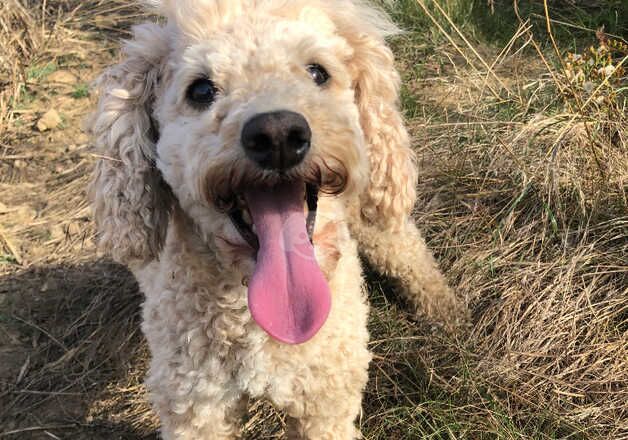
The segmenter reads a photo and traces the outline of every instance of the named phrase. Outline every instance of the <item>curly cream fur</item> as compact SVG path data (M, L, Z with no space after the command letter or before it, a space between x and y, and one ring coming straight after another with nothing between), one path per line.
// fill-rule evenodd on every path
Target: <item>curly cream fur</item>
M352 439L360 436L353 423L359 412L369 361L366 305L357 245L379 270L400 280L408 297L430 315L445 315L456 307L454 298L411 218L417 174L413 153L397 107L399 77L383 38L397 31L382 12L358 0L168 0L146 1L168 20L165 24L145 24L134 28L134 38L125 44L124 59L104 73L99 82L101 97L90 126L100 155L91 188L100 245L117 260L130 266L145 295L142 327L153 355L146 383L165 439L230 439L237 436L240 419L248 398L267 398L289 415L289 437L307 439ZM275 342L255 324L248 309L246 281L255 266L254 256L224 211L224 203L249 185L275 182L277 175L257 168L244 154L239 138L244 122L257 113L285 109L302 113L312 129L312 146L305 161L288 172L289 176L320 184L322 190L335 195L320 198L314 239L316 258L332 289L332 312L320 332L304 345L292 346ZM191 82L206 75L220 87L220 94L209 109L200 111L187 104L184 93ZM326 66L333 78L323 89L315 86L305 71L305 65L315 62Z

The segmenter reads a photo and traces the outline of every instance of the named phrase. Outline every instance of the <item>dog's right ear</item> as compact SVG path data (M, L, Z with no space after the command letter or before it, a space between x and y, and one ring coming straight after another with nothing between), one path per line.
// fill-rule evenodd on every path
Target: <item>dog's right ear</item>
M400 77L395 67L393 53L386 43L385 37L401 32L383 11L367 2L359 0L351 0L352 8L338 8L329 13L335 20L338 31L352 47L354 52L348 66L353 72L355 86L355 99L360 115L360 121L366 141L370 167L370 181L362 197L361 216L369 223L378 224L387 229L398 230L405 225L413 209L416 197L417 169L415 157L399 106Z
M147 262L157 257L165 239L169 214L173 204L172 194L155 166L155 146L159 135L156 126L151 117L154 94L168 50L166 29L156 24L144 24L134 28L134 37L123 46L124 60L103 73L97 82L100 95L98 106L90 121L90 129L98 156L89 193L93 204L99 247L119 262L127 264Z

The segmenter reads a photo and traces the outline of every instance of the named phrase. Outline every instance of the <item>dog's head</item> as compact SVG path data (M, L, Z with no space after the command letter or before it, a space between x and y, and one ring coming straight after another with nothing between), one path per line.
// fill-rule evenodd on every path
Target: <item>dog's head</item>
M133 39L124 46L125 59L102 75L100 103L91 128L102 156L97 165L92 191L101 246L121 262L128 263L156 259L164 240L170 211L176 203L208 240L221 240L223 244L263 253L269 242L295 240L284 234L311 235L318 195L368 196L364 216L385 210L407 210L407 199L413 199L413 171L391 178L396 162L408 161L407 155L385 153L408 141L396 108L398 81L392 55L383 38L396 29L381 12L357 0L165 0L150 2L166 19L166 24L146 24L135 27ZM302 273L312 269L300 263Z

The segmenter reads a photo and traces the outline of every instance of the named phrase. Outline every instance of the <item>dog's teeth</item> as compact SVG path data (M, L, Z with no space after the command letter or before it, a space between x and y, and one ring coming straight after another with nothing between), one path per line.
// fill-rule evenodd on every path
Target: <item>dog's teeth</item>
M255 224L252 224L251 227L252 232L256 234L256 228Z
M246 224L251 225L252 223L252 219L250 214L248 210L247 209L243 209L242 214L242 218Z

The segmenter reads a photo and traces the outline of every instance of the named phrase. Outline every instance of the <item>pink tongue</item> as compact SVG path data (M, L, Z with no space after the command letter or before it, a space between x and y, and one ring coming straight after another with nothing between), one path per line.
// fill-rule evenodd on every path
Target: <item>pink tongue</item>
M303 343L313 337L325 322L330 311L331 301L330 289L316 261L313 248L308 237L303 209L304 187L302 183L282 183L272 188L251 190L246 193L246 198L259 241L256 268L249 282L248 303L253 319L268 333L274 338L282 342L293 344Z

